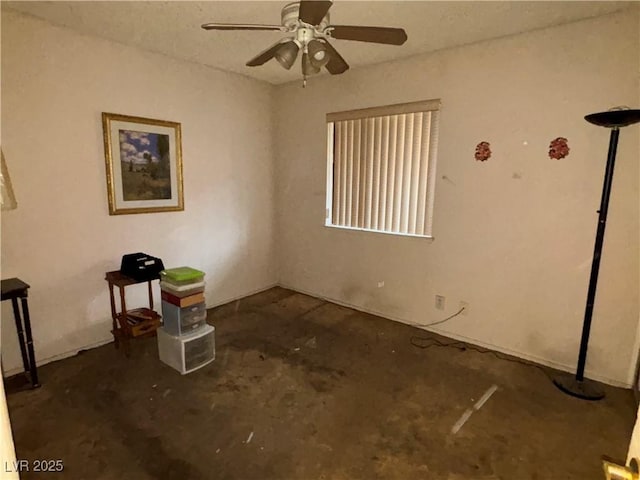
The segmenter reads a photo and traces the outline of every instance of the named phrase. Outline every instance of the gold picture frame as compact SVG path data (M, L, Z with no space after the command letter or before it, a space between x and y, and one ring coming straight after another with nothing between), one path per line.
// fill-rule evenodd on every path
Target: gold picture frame
M102 116L109 212L110 215L179 211L184 211L181 141L181 123L103 112Z

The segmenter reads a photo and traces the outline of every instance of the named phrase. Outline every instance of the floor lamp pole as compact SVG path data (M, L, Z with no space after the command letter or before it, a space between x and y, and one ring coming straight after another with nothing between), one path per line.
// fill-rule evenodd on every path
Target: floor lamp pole
M620 129L616 127L611 130L605 177L604 181L600 206L598 224L593 257L584 318L582 334L579 353L576 379L580 381L584 381L584 373L594 304L602 249L604 240L609 201L612 183L618 140Z
M640 110L615 110L588 115L584 118L589 122L601 126L611 128L606 168L599 213L598 224L595 243L589 284L578 359L578 363L575 376L564 374L557 376L553 381L556 386L564 392L570 395L587 400L599 400L605 396L604 391L597 383L584 378L584 374L598 277L612 183L620 128L640 121Z

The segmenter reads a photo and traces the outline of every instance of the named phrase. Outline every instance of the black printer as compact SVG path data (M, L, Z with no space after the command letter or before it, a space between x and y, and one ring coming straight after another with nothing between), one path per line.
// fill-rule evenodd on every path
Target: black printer
M144 253L134 253L128 254L122 256L120 272L124 275L132 278L138 281L147 281L161 278L160 277L160 271L164 270L164 266L162 260Z

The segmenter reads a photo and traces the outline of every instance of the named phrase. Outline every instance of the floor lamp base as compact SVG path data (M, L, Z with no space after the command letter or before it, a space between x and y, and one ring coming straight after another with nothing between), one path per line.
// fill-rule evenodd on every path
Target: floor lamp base
M563 392L572 396L586 400L591 400L593 401L600 400L606 396L604 392L597 383L587 379L579 380L572 374L560 374L553 379L553 383Z

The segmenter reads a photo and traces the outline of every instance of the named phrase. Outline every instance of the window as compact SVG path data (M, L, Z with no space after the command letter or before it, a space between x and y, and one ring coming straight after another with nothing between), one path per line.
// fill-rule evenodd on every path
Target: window
M437 142L437 131L440 100L425 101L327 114L328 137L327 214L326 225L371 231L426 237L431 236Z

